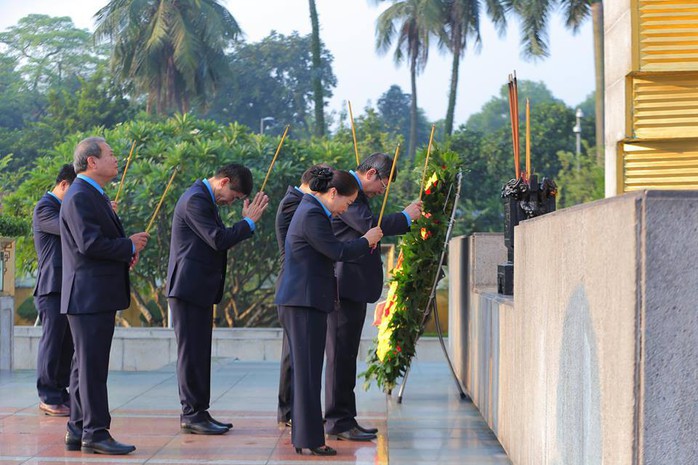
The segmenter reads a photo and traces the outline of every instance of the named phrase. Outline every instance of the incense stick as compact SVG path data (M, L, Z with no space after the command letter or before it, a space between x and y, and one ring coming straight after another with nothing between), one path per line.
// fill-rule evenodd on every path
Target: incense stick
M354 147L357 167L360 165L360 161L358 152L358 148L354 121L352 109L350 101L347 101L348 105L351 125L353 140Z
M422 198L424 189L424 185L426 177L429 159L432 146L435 129L435 124L433 124L432 127L429 141L427 150L423 172L422 181L421 180L419 199L421 202Z
M530 155L531 157L530 148L531 144L530 127L530 102L528 98L526 100L526 177L530 179L531 171L531 160Z
M395 154L390 174L386 188L382 205L378 221L377 226L380 227L387 202L387 200L389 193L398 159L400 146L399 143L396 148Z
M261 188L260 192L264 191L267 182L272 169L279 153L282 145L285 139L290 126L291 125L287 125L285 129L274 156L269 167Z
M135 140L134 140L125 166L116 196L114 201L118 203L118 200L124 184L125 177L127 172L133 155L136 142Z
M174 179L178 171L178 167L175 168L172 174L164 192L156 208L155 212L154 212L148 225L145 230L146 233L149 233L152 225L153 224L161 206Z

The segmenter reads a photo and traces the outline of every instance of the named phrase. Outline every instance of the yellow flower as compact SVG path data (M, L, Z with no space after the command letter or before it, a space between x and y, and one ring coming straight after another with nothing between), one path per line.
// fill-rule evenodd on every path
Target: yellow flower
M391 339L393 328L389 326L390 321L394 312L391 312L388 316L384 317L380 324L378 328L378 333L377 338L378 342L376 350L376 354L378 358L381 362L385 360L386 355L390 352L391 348Z
M438 182L438 177L436 172L434 172L430 178L428 180L425 187L425 194L430 195L432 191L432 188L435 187Z

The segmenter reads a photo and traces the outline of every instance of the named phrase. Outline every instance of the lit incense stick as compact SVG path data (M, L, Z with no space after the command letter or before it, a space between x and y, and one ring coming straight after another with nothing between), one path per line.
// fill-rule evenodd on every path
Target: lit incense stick
M161 206L174 179L178 171L178 167L175 167L172 174L170 179L162 196L154 212L148 225L144 231L148 234L153 224Z
M424 185L426 177L429 159L432 146L435 129L435 124L433 124L432 127L429 142L425 159L425 163L424 165L422 181L421 180L419 199L421 202L424 189Z
M134 140L125 166L116 196L114 201L117 203L124 184L125 177L127 172L133 155L136 142L135 140Z
M352 132L354 148L355 152L356 162L357 167L359 166L360 162L359 158L357 141L356 136L355 127L352 109L350 101L347 101L348 105L349 112Z
M526 100L526 177L530 179L531 171L530 146L530 102L528 98Z
M260 191L264 191L267 182L272 169L279 153L286 136L289 129L290 125L287 125L285 129L274 156L269 167Z
M387 199L389 194L390 188L398 160L400 145L398 144L396 148L395 154L390 174L386 188L382 205L377 225L377 228L381 226L382 219L387 202Z
M513 79L511 73L508 77L508 98L509 104L510 118L512 137L512 151L514 160L515 174L517 180L519 176L519 173L516 155L516 137L514 109L514 102Z
M520 176L520 148L519 125L518 88L518 83L515 70L513 76L514 105L515 125L515 160L516 172L517 180Z

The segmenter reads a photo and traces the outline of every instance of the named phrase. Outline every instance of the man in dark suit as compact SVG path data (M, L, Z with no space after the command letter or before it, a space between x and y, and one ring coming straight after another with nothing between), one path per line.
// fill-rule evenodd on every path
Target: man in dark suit
M213 305L222 300L227 262L227 250L242 241L251 237L258 221L268 205L268 197L259 191L251 202L246 198L254 188L250 169L238 164L229 164L219 169L213 177L197 181L180 197L175 208L173 219L167 281L167 294L178 347L177 373L182 410L180 426L183 433L216 435L226 433L234 425L215 420L208 412L210 400L211 354L213 315ZM219 214L217 205L228 205L239 199L244 199L242 211L243 219L230 227L225 226Z
M346 440L365 441L376 438L377 428L363 428L355 419L357 414L354 390L356 383L356 365L362 329L365 320L367 303L377 302L382 292L383 282L383 270L379 249L358 258L337 263L340 302L337 311L328 315L326 352L327 360L325 375L325 430L329 437ZM378 216L373 214L368 198L383 194L391 172L392 158L383 153L374 153L365 159L352 173L359 183L360 191L355 201L344 214L333 220L333 229L338 240L347 241L360 237L377 224ZM421 216L421 202L414 202L398 213L383 215L381 227L385 236L404 234L409 230L412 221Z
M34 291L34 300L42 326L42 333L39 343L37 362L37 389L40 400L39 409L49 416L68 416L70 401L67 389L69 384L71 362L73 355L73 343L66 315L60 314L60 298L62 271L62 261L59 219L60 206L65 194L76 176L73 166L65 163L61 169L52 190L43 195L35 207L33 214L33 224L34 242L38 260L37 282Z
M309 186L312 168L319 166L330 167L321 163L308 169L302 174L300 187L289 186L278 207L275 220L275 231L280 254L280 270L277 280L277 289L281 279L285 256L285 239L293 216L305 193L311 193ZM282 350L280 364L280 373L277 416L277 422L290 426L291 419L293 374L288 339L283 329Z
M90 137L80 142L75 149L73 165L78 176L66 194L60 210L60 228L63 270L61 296L61 312L67 315L75 349L70 382L70 419L65 440L67 450L77 450L80 446L83 452L117 455L126 454L136 450L134 446L120 443L113 439L109 432L111 418L109 412L107 382L110 351L115 324L116 311L127 308L130 303L129 267L136 264L139 252L147 245L148 233L142 232L126 237L120 220L113 210L102 188L117 175L117 161L110 147L102 137Z

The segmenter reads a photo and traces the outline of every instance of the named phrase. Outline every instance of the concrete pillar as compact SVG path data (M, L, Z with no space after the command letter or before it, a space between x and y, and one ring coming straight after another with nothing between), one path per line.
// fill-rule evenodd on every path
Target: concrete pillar
M626 105L627 95L626 76L633 70L632 53L632 33L631 0L615 0L611 2L604 2L605 84L605 115L604 119L605 129L605 197L611 197L624 193L618 190L618 180L619 156L617 148L617 143L630 135L626 126Z
M13 368L14 320L14 298L11 296L3 296L0 296L0 370L10 370Z

